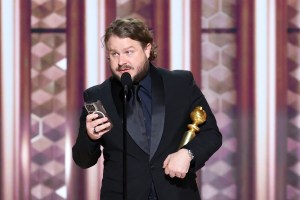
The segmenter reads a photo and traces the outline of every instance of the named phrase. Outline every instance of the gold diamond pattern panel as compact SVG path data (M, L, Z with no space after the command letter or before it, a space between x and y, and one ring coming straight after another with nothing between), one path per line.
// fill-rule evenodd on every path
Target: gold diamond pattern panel
M65 10L67 0L33 0L31 1L32 5L31 7L32 11L31 20L31 27L34 28L65 28L66 26L66 8Z
M287 11L288 19L288 27L291 28L300 28L300 5L299 0L289 0L291 1L287 1L288 7L288 13Z
M236 108L236 87L234 84L234 74L236 55L236 32L226 33L229 29L235 29L236 1L232 0L202 0L202 27L203 31L202 38L202 90L208 101L216 117L220 130L223 135L223 144L221 148L206 164L202 171L202 188L201 192L203 200L233 200L237 198L237 185L236 178L237 170L235 164L237 149L237 134L235 131L236 116L235 112ZM217 28L219 33L214 33Z
M202 28L206 28L204 29L211 28L221 28L219 29L226 28L231 28L235 27L236 19L236 11L235 13L236 7L236 1L234 0L202 0Z
M288 26L291 31L288 35L288 46L287 44L288 52L288 56L287 60L288 64L288 76L287 78L288 82L287 101L288 121L287 128L288 126L287 135L287 168L286 175L287 179L286 198L288 200L300 199L300 191L299 187L300 183L300 121L300 52L300 5L299 1L288 1Z
M117 17L123 18L124 17L132 17L141 19L145 21L151 28L151 22L153 10L153 1L147 0L126 0L122 1L117 1L117 6L116 4L117 10Z
M32 101L31 116L31 199L53 199L57 200L66 199L65 166L65 119L66 97L66 66L62 64L66 59L66 42L65 34L48 33L48 34L37 34L32 34L32 66L31 70L32 88L31 103Z
M202 90L208 101L216 117L220 130L223 135L223 144L221 148L206 164L202 171L202 199L207 200L216 200L220 199L225 200L232 200L237 198L236 167L234 164L236 159L237 143L237 134L235 131L236 113L235 115L236 106L236 88L234 84L234 74L236 54L236 39L234 34L222 33L224 34L202 34Z

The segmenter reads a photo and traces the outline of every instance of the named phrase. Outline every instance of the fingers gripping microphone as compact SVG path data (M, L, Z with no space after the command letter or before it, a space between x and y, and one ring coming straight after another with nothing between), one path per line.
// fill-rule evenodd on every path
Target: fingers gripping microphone
M124 93L127 97L128 91L128 90L132 85L132 80L131 75L127 72L126 72L122 74L121 78L121 82L124 88Z

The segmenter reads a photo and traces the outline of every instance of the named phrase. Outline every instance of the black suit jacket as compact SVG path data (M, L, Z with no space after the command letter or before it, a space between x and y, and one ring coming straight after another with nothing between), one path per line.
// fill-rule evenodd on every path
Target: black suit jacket
M145 138L140 135L127 134L128 190L128 200L147 200L150 190L152 181L153 181L159 200L198 200L200 198L196 183L196 171L204 166L205 162L215 153L221 145L222 141L222 137L220 133L214 116L205 98L200 90L195 83L191 72L181 70L169 71L161 68L157 68L152 65L150 67L150 74L152 82L152 110L151 143L150 152L144 144L148 144ZM76 164L83 168L87 168L96 164L101 154L100 145L103 145L104 164L104 168L101 192L101 200L122 200L122 194L123 135L122 126L122 86L114 78L110 78L101 84L87 89L84 93L84 101L93 101L100 100L104 106L114 127L100 139L96 141L92 141L86 133L85 120L87 113L83 108L80 120L80 127L78 136L75 144L73 147L73 158ZM192 150L195 156L194 161L187 175L184 179L172 178L164 174L163 162L168 155L177 151L180 142L184 133L188 130L187 125L191 123L190 114L196 106L202 106L207 114L207 121L201 125L199 134L190 142L185 147Z

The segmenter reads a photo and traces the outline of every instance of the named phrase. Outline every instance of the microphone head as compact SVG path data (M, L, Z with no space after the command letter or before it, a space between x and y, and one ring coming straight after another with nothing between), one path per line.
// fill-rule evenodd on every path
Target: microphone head
M122 74L121 78L121 82L124 88L126 85L129 89L130 88L132 84L132 80L131 75L127 72L126 72Z

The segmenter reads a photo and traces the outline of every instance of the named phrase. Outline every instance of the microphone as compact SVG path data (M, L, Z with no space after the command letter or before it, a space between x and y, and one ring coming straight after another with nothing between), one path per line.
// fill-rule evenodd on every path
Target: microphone
M132 80L131 75L127 72L126 72L122 74L121 78L121 82L124 88L124 94L126 95L128 94L128 90L132 85Z
M123 86L124 90L124 94L123 111L123 200L127 200L127 118L126 113L127 115L126 107L128 90L132 85L132 80L131 75L127 72L126 72L122 74L121 78L121 82Z

